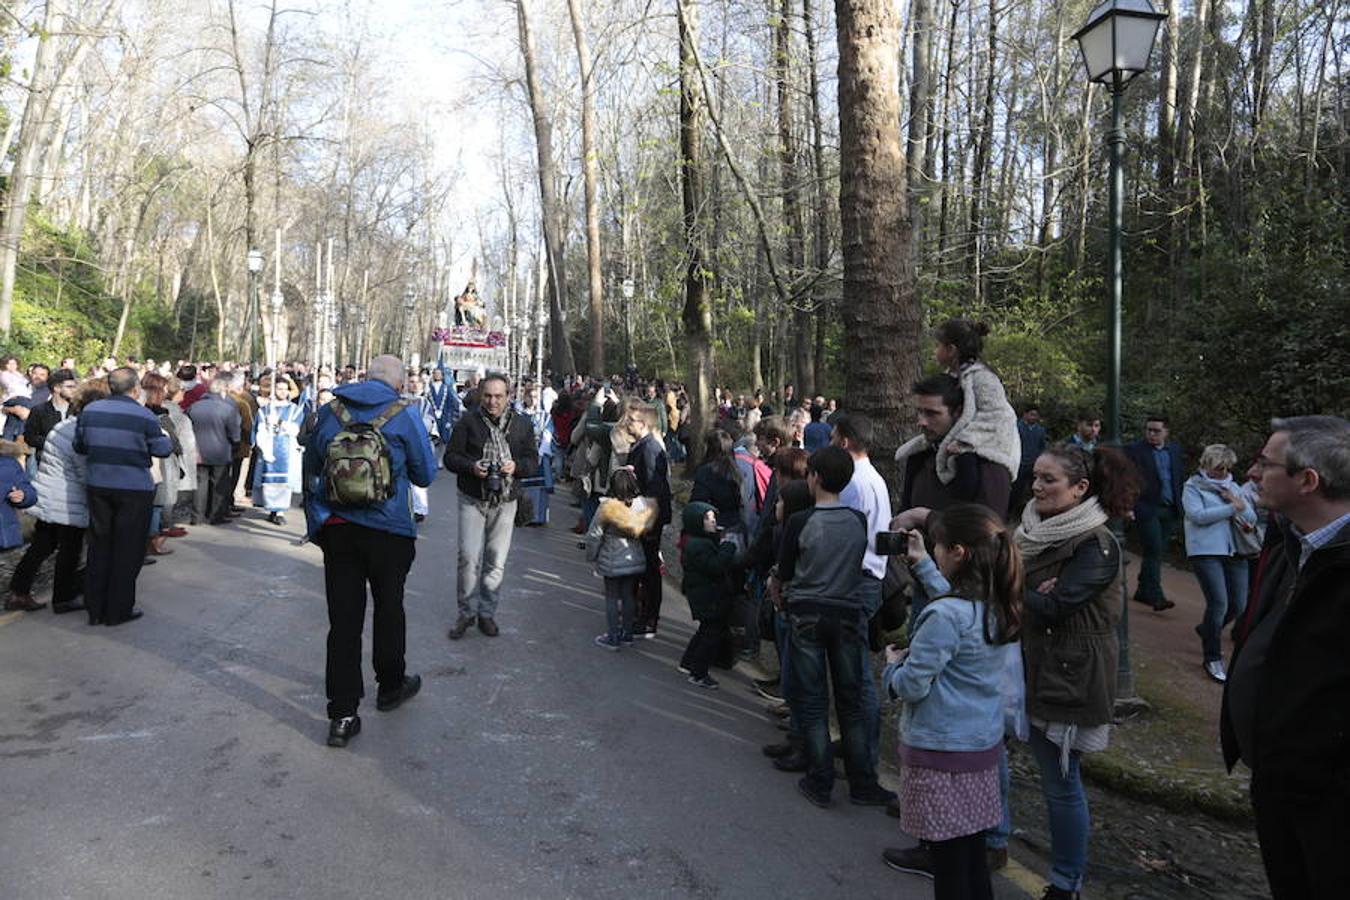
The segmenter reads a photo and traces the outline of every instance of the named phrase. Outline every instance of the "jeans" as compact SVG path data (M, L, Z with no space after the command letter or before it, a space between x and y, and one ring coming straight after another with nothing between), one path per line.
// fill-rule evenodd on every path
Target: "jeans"
M775 609L774 618L775 645L778 653L780 674L779 691L789 710L789 740L800 741L801 727L793 702L792 670L789 661L791 656L789 635L790 625L786 614Z
M582 500L581 507L581 515L584 528L589 528L600 504L600 494L590 493Z
M1141 546L1142 557L1138 582L1135 598L1145 602L1157 604L1166 598L1161 583L1161 565L1177 523L1176 510L1169 506L1159 506L1155 516L1147 519L1136 521L1134 525L1136 536Z
M1011 812L1009 803L1010 783L1010 772L1006 743L1000 755L999 768L999 781L1002 812L1002 818L999 825L984 832L984 846L990 849L1007 849L1012 828L1011 823Z
M1201 638L1204 662L1222 660L1221 633L1225 624L1241 617L1246 607L1248 592L1248 562L1241 557L1197 556L1190 559L1190 564L1199 582L1206 601L1205 615L1197 630Z
M829 702L832 683L847 775L851 792L860 794L876 787L876 774L868 756L867 735L868 728L862 683L867 677L865 658L868 652L860 614L853 612L798 612L789 610L789 661L792 683L792 705L800 724L808 762L807 781L813 790L828 794L833 786L835 775L829 730Z
M373 604L372 659L378 685L391 691L402 683L405 673L406 624L403 604L405 579L414 559L416 540L352 523L323 526L317 541L323 551L325 584L329 621L325 678L329 719L355 715L364 692L361 663L362 639L368 583Z
M147 539L156 536L161 529L162 515L163 508L160 506L154 506L151 511Z
M85 532L83 528L38 520L35 525L32 541L13 571L9 590L21 594L31 594L34 582L41 566L52 553L56 552L52 600L53 606L73 602L80 592L80 580L78 568Z
M863 664L862 697L867 725L866 731L869 759L874 772L879 763L881 724L880 700L874 675L871 669L871 658L870 647L864 646ZM864 623L868 623L880 608L882 600L882 581L865 573L860 583L865 616ZM867 626L863 624L865 634Z
M631 633L634 625L636 588L639 578L638 574L614 577L608 576L604 578L608 636L611 641L615 641L623 634Z
M505 502L489 507L460 492L458 521L459 532L457 596L458 614L460 618L477 616L493 620L498 604L498 591L504 578L505 564L513 535L516 501Z
M1061 749L1048 739L1042 730L1032 727L1029 744L1038 764L1042 789L1049 816L1051 839L1051 860L1050 883L1064 891L1080 890L1086 868L1090 825L1089 811L1080 773L1080 753L1071 750L1068 772L1063 774L1060 767Z

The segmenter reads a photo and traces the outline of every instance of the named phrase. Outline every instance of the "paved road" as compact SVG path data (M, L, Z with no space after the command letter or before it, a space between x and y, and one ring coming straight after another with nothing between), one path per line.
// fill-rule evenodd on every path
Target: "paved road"
M738 674L714 694L688 686L672 667L690 631L685 610L675 610L662 638L615 656L590 645L603 620L598 585L562 528L517 530L501 615L502 637L446 641L454 590L453 486L444 475L432 489L433 515L423 528L407 600L409 669L425 677L423 693L395 713L377 713L368 695L362 733L345 751L327 748L322 676L326 625L318 550L297 544L299 515L282 531L251 513L229 528L198 528L141 577L142 621L118 629L88 628L79 616L6 616L0 628L0 709L0 898L193 898L772 897L927 898L931 883L891 872L878 861L882 846L909 842L882 812L838 802L829 811L813 808L759 755L759 745L777 735Z

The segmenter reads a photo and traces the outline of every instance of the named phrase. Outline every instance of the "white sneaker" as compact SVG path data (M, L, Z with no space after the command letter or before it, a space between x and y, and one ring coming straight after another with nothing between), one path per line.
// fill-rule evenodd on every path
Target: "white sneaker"
M1220 683L1225 683L1227 679L1225 668L1221 659L1204 662L1203 667L1206 672L1211 678Z

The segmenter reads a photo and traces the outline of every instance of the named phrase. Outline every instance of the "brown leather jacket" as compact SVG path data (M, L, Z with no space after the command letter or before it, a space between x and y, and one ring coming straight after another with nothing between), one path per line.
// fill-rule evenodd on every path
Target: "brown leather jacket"
M1112 722L1119 651L1117 625L1121 610L1123 569L1119 544L1104 525L1027 560L1024 625L1022 643L1026 674L1028 716L1048 721L1093 726ZM1053 590L1044 594L1035 589L1050 577L1058 580Z

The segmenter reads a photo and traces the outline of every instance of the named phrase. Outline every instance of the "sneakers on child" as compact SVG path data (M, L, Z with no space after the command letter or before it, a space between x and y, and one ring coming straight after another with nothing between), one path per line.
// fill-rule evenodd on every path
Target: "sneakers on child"
M621 645L619 639L612 637L607 634L600 634L593 639L596 646L612 651L618 651Z
M632 646L635 642L634 634L628 631L624 631L619 634L618 641L623 646Z
M719 687L719 683L709 675L705 674L700 676L691 674L687 680L691 684L698 686L705 689L715 690Z

